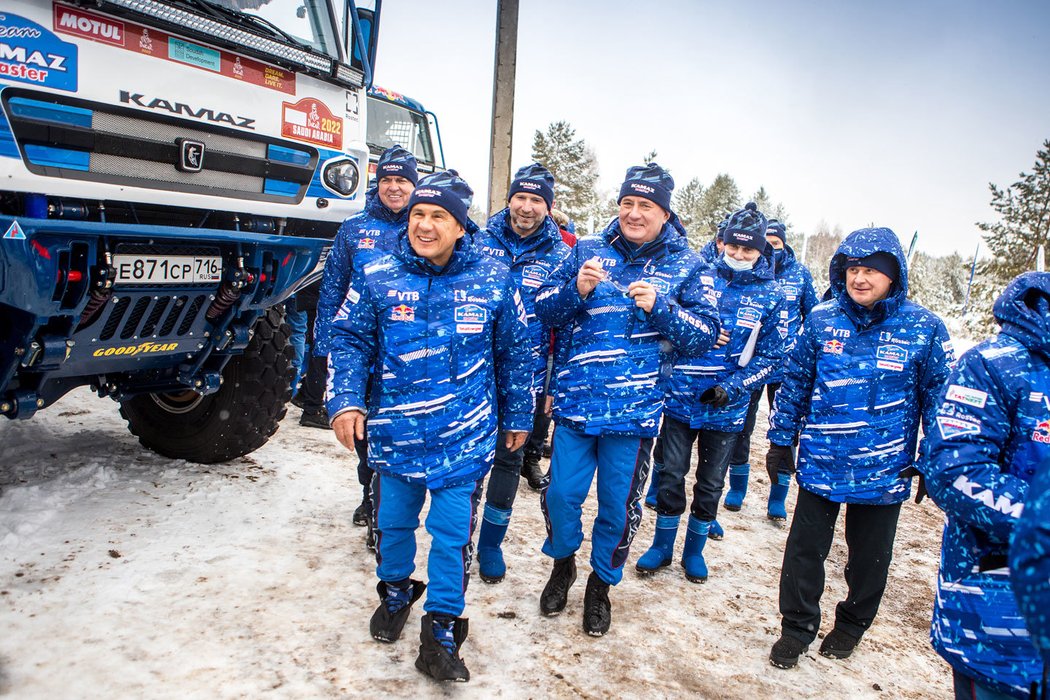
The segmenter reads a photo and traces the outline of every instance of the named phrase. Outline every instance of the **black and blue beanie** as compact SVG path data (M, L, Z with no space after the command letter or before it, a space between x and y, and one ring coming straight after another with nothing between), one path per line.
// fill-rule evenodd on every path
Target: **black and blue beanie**
M724 235L725 229L728 223L731 214L728 212L724 214L723 219L718 223L717 227L716 240L724 242Z
M766 231L766 236L775 236L781 239L786 245L786 227L783 223L776 219L769 219Z
M384 151L377 164L375 178L376 182L387 176L397 176L402 177L410 181L415 185L418 181L417 162L415 157L410 152L398 145L394 145Z
M409 210L416 205L422 203L439 206L447 210L464 228L468 228L469 217L468 212L472 199L473 191L466 181L461 178L456 170L451 169L441 172L437 172L426 176L419 181L410 198L408 206Z
M656 163L650 163L644 166L634 166L628 169L617 200L618 204L625 196L635 196L647 199L657 204L667 212L671 212L671 194L675 185L674 181L670 174Z
M870 268L878 271L887 276L890 280L896 282L899 276L900 268L897 258L893 254L880 251L862 258L851 257L846 259L843 269L860 266Z
M764 250L768 244L765 238L767 227L767 219L758 209L754 202L748 202L744 208L733 213L728 220L723 235L724 244L734 244Z
M553 208L555 179L546 167L537 163L533 163L519 169L515 174L508 195L508 201L516 194L521 192L540 196L547 203L548 213Z

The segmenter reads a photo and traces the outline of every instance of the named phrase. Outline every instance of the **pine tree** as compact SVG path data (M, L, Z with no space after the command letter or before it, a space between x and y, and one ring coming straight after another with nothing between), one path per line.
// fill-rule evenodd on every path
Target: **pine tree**
M586 227L589 221L600 214L601 204L597 190L598 174L597 161L593 151L583 139L577 139L575 131L568 122L558 121L549 125L546 132L536 131L532 151L533 160L547 167L555 177L555 205L576 222L578 226Z
M704 246L712 237L702 232L703 204L704 189L699 179L694 177L686 185L675 190L672 200L672 206L687 231L690 245L693 249L698 250Z
M991 256L978 264L966 324L975 334L983 336L994 330L995 326L991 311L995 299L1005 286L1017 275L1025 271L1035 269L1036 254L1040 245L1046 247L1050 240L1050 140L1046 140L1036 155L1036 161L1032 172L1019 174L1021 179L1004 189L990 182L991 206L999 216L999 221L992 223L978 223Z
M727 212L732 212L740 208L740 190L733 178L726 174L719 174L703 194L702 199L701 215L694 231L689 231L704 240L712 238L716 234L717 226Z
M760 186L759 190L753 194L750 201L754 201L758 207L759 211L763 213L768 219L776 219L786 226L789 226L788 215L785 206L781 203L774 203L764 186Z

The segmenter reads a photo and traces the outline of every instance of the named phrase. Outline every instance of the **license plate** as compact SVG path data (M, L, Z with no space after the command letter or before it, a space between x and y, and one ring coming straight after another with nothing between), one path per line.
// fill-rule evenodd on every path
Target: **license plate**
M117 271L116 284L190 284L220 282L222 278L222 256L198 256L164 255L155 256L118 254L114 256L114 264Z

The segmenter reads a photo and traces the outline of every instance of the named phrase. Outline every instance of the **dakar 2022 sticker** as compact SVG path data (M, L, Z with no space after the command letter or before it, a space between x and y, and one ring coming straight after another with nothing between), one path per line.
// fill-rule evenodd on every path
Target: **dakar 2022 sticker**
M8 80L73 92L77 91L77 45L61 40L53 33L42 26L20 16L8 13L0 13L0 80Z

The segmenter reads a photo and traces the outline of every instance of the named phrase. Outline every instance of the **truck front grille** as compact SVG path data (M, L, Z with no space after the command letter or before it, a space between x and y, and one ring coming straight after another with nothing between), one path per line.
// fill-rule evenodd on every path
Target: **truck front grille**
M23 161L30 171L40 175L108 183L152 189L185 192L280 203L299 203L305 196L317 164L318 152L312 147L229 128L191 122L169 116L22 89L5 89L3 105ZM183 141L204 144L200 171L180 169Z

